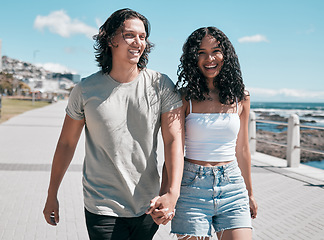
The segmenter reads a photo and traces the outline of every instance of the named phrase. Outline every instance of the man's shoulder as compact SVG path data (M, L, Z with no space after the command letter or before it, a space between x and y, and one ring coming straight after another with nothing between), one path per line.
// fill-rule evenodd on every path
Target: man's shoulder
M83 85L89 84L99 80L99 81L104 77L104 73L103 75L102 71L97 71L99 72L96 72L88 76L81 79L80 84Z
M161 74L162 75L160 72L150 69L144 68L146 69L141 70L143 71L143 75L153 78L161 78Z
M97 72L92 74L86 77L82 78L80 82L76 85L85 91L88 91L97 87L99 87L100 88L104 82L105 74L104 74L100 71Z
M172 80L168 77L169 76L165 74L158 71L157 71L150 69L145 68L145 69L141 70L143 71L143 75L147 77L147 78L152 80L152 81L156 83L157 82L158 82L163 85L165 81L170 81Z

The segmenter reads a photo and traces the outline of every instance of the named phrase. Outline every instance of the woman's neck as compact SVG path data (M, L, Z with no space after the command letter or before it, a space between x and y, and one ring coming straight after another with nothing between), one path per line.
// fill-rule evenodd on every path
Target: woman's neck
M214 91L218 91L217 87L215 87L214 83L214 79L206 79L207 86L210 92Z

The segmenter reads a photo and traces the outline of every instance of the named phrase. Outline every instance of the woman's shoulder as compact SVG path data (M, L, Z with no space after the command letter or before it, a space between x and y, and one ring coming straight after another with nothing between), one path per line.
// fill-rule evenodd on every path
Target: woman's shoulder
M244 90L244 98L242 102L243 102L243 104L250 106L250 92L248 90Z
M249 91L245 89L244 92L243 99L238 103L239 109L238 111L240 116L243 112L251 111L250 110L250 95Z
M188 95L187 94L188 91L186 87L181 87L183 88L179 88L178 91L180 93L182 98L184 98Z

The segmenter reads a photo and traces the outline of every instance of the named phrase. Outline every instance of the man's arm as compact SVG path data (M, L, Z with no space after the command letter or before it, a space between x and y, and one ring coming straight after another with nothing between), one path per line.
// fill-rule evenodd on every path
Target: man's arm
M160 193L160 197L154 199L155 205L150 208L149 214L151 214L154 220L158 224L166 224L169 220L169 214L173 212L178 198L180 194L180 188L183 170L183 165L184 161L183 156L184 130L184 115L181 107L166 113L162 114L161 119L161 128L162 136L164 144L164 151L165 161L163 169L163 176L161 188Z
M81 133L84 125L84 120L75 120L66 115L63 125L61 133L56 149L53 160L51 172L50 182L48 190L48 194L45 206L43 212L45 218L48 223L55 226L59 221L59 206L58 202L57 197L58 190L64 175L67 170L70 163L72 159Z

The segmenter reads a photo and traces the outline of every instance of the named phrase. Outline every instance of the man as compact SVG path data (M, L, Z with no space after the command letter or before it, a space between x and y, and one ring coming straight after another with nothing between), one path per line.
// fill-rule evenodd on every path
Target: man
M57 194L61 181L70 163L82 130L85 125L86 145L86 153L83 172L83 181L85 212L87 227L90 239L151 239L161 223L165 224L171 219L174 213L174 208L179 195L183 166L183 117L181 113L182 102L178 94L174 92L174 86L171 80L165 75L145 68L152 45L148 40L149 32L149 22L144 16L130 9L121 9L112 14L100 28L99 34L94 37L96 41L96 58L102 70L84 79L75 87L71 93L62 130L54 156L47 200L43 211L46 221L53 226L59 222L59 212ZM169 184L157 197L159 190L159 180L156 155L157 141L157 136L160 126L164 143L165 167ZM150 206L150 215L144 213Z

